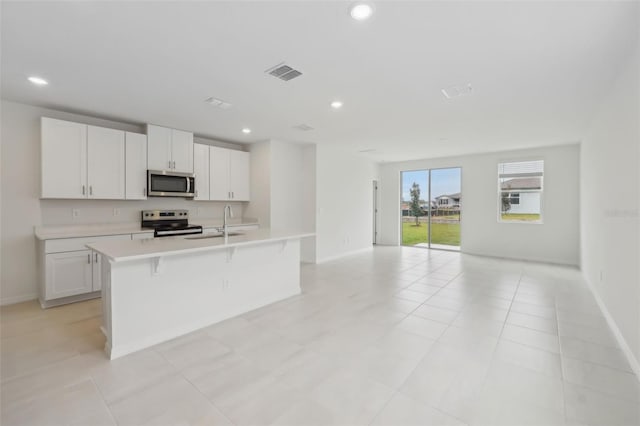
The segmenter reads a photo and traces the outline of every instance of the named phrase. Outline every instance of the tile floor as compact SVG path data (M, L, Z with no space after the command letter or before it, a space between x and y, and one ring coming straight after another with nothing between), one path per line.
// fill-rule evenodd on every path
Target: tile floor
M640 386L576 269L487 258L413 248L379 247L372 252L321 265L302 267L303 294L112 362L101 352L105 340L98 330L101 318L101 302L97 300L42 311L35 301L1 308L1 425L269 425L405 425L640 425Z

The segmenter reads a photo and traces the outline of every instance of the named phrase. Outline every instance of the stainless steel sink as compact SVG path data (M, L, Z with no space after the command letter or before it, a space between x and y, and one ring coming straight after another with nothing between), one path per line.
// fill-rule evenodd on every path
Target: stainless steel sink
M218 234L209 234L186 237L185 238L185 239L194 240L204 239L215 238L219 238L224 237L224 236L223 232ZM235 236L244 235L244 233L242 232L236 231L232 231L227 233L228 236Z

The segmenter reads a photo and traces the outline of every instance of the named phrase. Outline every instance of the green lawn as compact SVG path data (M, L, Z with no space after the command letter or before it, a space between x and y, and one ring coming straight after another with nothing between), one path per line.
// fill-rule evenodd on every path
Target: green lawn
M502 213L501 217L503 221L521 221L525 222L540 221L540 214L520 214L506 213Z
M432 244L439 244L456 246L460 246L460 225L457 223L453 224L441 223L432 223ZM422 223L418 226L415 226L415 223L404 222L403 224L402 237L402 245L414 245L420 243L427 243L428 224Z

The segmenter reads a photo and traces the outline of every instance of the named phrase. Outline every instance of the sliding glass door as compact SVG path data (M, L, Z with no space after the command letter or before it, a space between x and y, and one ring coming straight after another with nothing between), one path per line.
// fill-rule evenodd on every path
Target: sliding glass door
M462 198L461 189L461 168L438 169L405 171L401 174L402 197L401 202L401 218L402 245L439 249L460 250L460 225Z

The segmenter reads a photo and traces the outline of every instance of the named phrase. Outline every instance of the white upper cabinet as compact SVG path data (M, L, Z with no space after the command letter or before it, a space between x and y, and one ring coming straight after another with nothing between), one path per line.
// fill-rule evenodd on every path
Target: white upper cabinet
M194 200L209 200L210 198L209 190L210 176L209 174L210 170L209 161L210 163L209 149L209 145L195 144L193 146L193 163L195 179L195 193Z
M86 198L88 190L87 185L87 125L42 117L41 122L41 198Z
M115 130L42 117L41 125L42 198L58 198L81 199L85 198L102 199L123 199L125 188L125 164L124 131Z
M171 150L171 144L172 134L171 129L153 125L147 125L148 149L148 166L149 170L168 170L172 169Z
M209 188L211 200L230 200L229 181L229 150L227 149L210 146L210 184Z
M125 199L125 132L117 130L92 126L88 126L87 139L87 160L88 182L88 198L99 199Z
M125 132L125 180L126 184L125 191L125 198L128 200L143 200L147 198L147 136L143 134Z
M210 200L237 201L250 201L250 153L239 151L215 147L210 147Z
M178 172L187 173L194 173L194 168L193 160L194 158L194 150L193 133L174 129L172 129L172 152L173 170Z
M152 170L168 170L185 173L193 173L193 133L154 125L147 125L148 147L148 168Z
M250 201L250 153L240 151L230 150L229 155L229 187L231 194L233 200L240 201Z

